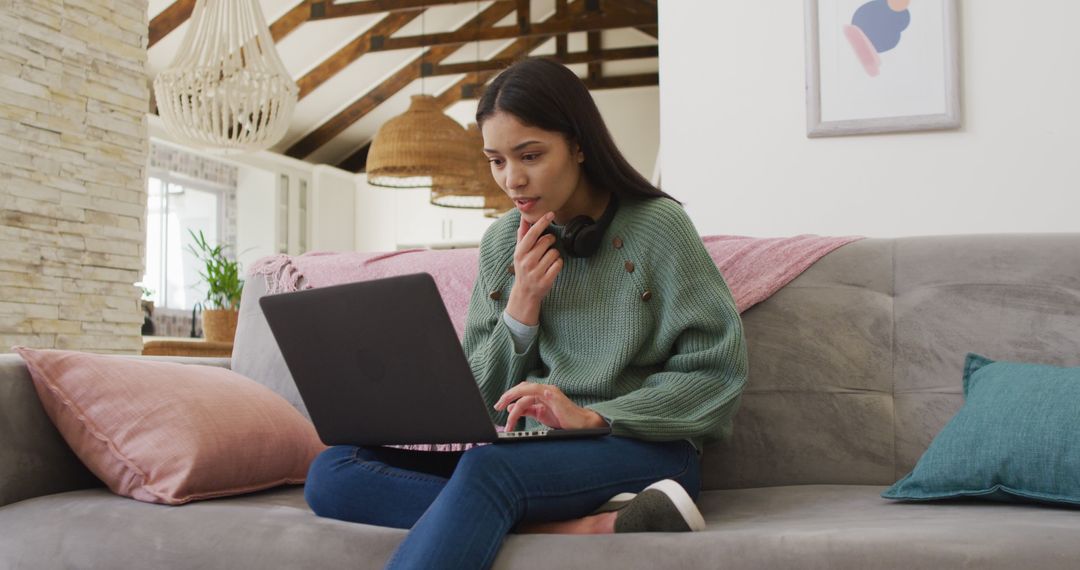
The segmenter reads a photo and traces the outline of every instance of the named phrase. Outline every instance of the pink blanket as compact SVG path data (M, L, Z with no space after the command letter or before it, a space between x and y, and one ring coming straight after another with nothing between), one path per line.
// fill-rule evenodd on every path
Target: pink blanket
M459 337L463 334L469 299L478 271L478 248L451 250L414 249L387 253L313 252L294 257L283 254L266 257L257 261L249 271L249 276L264 275L270 294L427 271L433 276ZM755 238L740 236L706 236L701 239L727 283L740 313L765 299L792 280L826 254L843 245L858 240L860 236L830 237L801 235L787 238Z
M420 272L432 274L460 340L463 334L469 299L478 273L478 248L452 250L414 249L387 253L313 252L294 257L282 254L261 258L249 269L249 277L262 276L266 279L268 293L278 293ZM787 238L755 238L740 236L705 236L701 240L726 281L740 313L765 299L796 277L826 254L843 245L862 238L858 236L830 237L801 235ZM463 451L478 444L439 444L430 445L394 446L427 451Z

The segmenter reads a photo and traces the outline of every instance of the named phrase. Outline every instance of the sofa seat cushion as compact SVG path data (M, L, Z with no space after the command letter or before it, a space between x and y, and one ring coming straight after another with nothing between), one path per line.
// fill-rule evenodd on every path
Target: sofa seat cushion
M494 566L502 569L601 568L835 568L839 569L937 567L1073 569L1080 556L1080 517L1074 508L1027 505L1011 505L959 500L922 504L897 503L879 497L882 487L865 485L807 485L703 492L699 502L709 528L705 532L681 534L629 534L602 536L510 535ZM345 568L381 568L406 532L318 518L306 507L300 486L287 488L172 507L142 503L112 495L103 489L77 491L36 498L0 508L0 567L9 568Z

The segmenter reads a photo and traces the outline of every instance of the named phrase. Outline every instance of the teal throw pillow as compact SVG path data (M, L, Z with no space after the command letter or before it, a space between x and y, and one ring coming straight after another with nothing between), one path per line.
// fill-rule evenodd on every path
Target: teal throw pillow
M933 440L912 471L881 494L882 498L918 501L967 497L976 497L1005 502L1047 502L1080 505L1080 367L1067 368L1045 365L994 361L976 354L967 354L963 379L964 404Z

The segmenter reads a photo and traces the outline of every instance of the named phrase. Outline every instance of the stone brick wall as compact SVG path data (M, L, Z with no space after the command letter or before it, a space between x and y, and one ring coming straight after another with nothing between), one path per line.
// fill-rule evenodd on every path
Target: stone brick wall
M138 353L141 349L139 291L133 286L143 272L146 195L144 179L148 148L146 118L149 96L145 72L147 36L147 0L0 0L0 352L18 344L42 348L65 348L107 353Z

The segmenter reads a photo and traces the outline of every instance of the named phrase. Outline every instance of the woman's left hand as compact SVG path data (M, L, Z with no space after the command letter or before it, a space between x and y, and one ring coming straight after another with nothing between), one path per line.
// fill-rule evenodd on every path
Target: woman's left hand
M503 394L493 407L500 411L507 409L509 413L506 429L511 431L521 417L526 416L535 418L539 422L554 429L573 429L602 427L607 425L606 421L594 411L577 406L558 387L525 381L515 386Z

